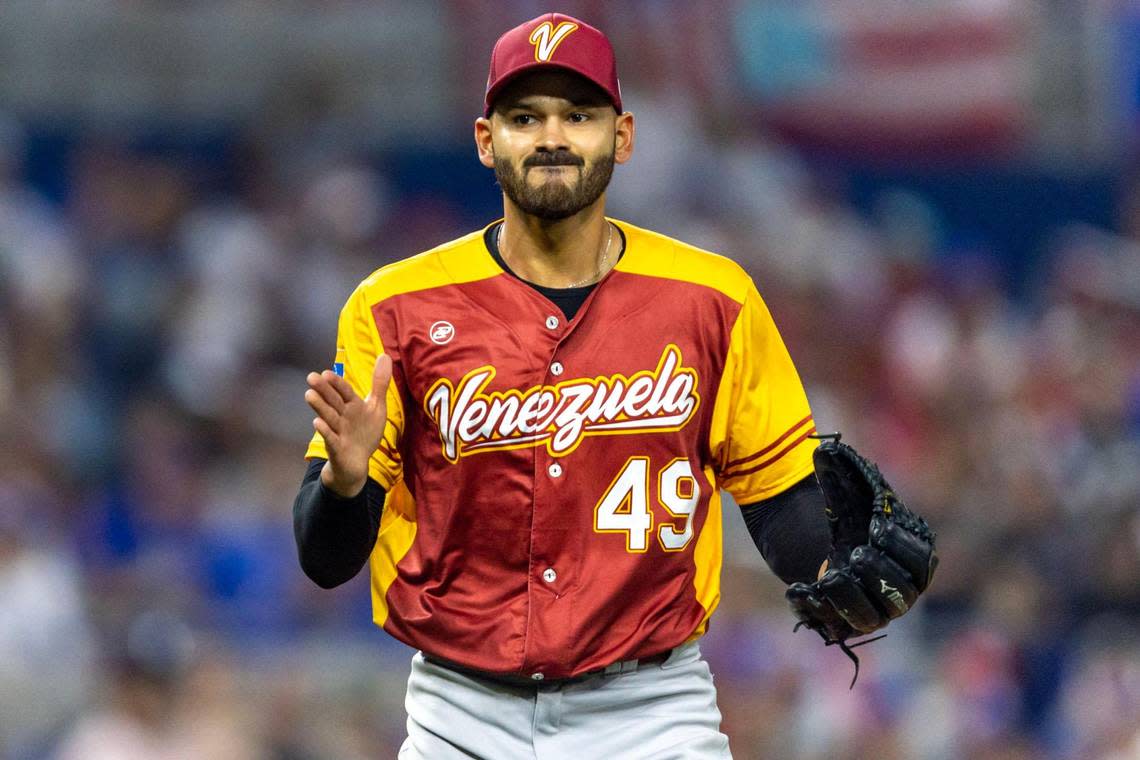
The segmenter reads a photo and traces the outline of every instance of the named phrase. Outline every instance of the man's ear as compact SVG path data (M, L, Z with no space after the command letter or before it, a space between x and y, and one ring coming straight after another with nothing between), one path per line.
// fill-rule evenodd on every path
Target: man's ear
M474 137L479 160L481 164L488 168L494 168L494 155L492 135L492 124L490 118L479 117L475 120L474 127Z
M635 128L634 117L632 113L627 111L617 116L615 124L615 146L614 159L616 163L626 163L632 156L634 146Z

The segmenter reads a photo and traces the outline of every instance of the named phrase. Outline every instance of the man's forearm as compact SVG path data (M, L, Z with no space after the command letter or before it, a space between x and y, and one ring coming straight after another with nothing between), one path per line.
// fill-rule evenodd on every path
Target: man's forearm
M301 566L306 575L322 588L333 588L353 578L366 563L375 543L385 494L381 486L370 478L360 493L351 498L341 498L321 483L320 475L325 459L315 459L310 462L294 505L294 532Z
M820 569L830 550L831 537L826 518L824 497L812 474L785 491L768 499L741 507L746 524L755 544L774 573L786 583L801 582L811 583L817 579Z

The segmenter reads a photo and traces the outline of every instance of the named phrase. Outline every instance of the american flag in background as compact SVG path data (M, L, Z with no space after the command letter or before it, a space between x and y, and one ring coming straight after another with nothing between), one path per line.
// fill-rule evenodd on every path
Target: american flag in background
M901 154L946 155L1006 153L1025 140L1031 119L1033 24L1029 5L1013 0L930 2L890 0L800 0L786 1L757 0L738 4L733 33L743 84L757 106L759 118L776 132L796 142L896 156Z

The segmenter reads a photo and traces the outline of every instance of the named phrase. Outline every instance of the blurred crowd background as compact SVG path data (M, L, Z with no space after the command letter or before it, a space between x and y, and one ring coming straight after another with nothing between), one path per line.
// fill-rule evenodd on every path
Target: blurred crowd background
M1140 759L1140 43L1140 5L1126 0L707 0L565 1L559 8L605 29L616 42L626 104L639 118L635 159L618 169L608 200L611 214L732 256L752 272L797 362L822 429L837 429L880 463L899 492L938 529L942 568L920 606L867 649L856 689L849 661L806 631L793 636L779 581L767 570L730 505L722 605L704 642L735 756L745 759ZM411 652L371 625L366 577L333 591L319 591L298 570L290 521L312 417L303 401L304 374L331 361L338 310L354 285L375 268L488 224L501 206L492 175L476 163L470 136L495 36L548 7L520 0L6 0L0 4L0 660L0 757L11 760L342 759L393 757L404 735L403 690Z

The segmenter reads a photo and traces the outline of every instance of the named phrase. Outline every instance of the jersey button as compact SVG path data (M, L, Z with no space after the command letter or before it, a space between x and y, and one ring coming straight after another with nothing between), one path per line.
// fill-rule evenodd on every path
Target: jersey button
M560 376L563 372L564 366L559 362L556 361L551 364L550 369L551 373L556 376Z
M556 478L560 477L563 471L561 466L557 463L552 463L548 468L548 472L550 476Z
M532 680L539 681L544 680L544 674L540 672L531 674Z
M546 327L552 330L556 329L559 325L559 320L555 315L551 315L546 318Z
M543 580L549 583L553 583L557 579L557 575L556 571L552 568L548 568L542 573Z

